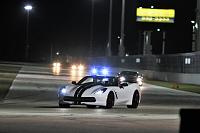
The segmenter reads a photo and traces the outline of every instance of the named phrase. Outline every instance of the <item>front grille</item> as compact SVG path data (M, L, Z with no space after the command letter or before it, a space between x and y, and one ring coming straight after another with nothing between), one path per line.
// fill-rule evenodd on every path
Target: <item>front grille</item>
M77 103L84 102L96 102L96 99L93 97L77 97L65 96L64 99L64 101L71 101L75 103L76 103L79 102Z

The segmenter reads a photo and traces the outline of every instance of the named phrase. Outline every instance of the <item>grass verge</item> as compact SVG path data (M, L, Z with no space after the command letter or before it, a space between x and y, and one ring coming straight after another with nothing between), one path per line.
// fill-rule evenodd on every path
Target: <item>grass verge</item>
M2 100L6 95L9 91L10 86L11 86L13 81L16 77L16 76L20 69L20 67L17 67L6 65L7 66L3 65L5 66L0 66L0 100Z
M149 80L145 80L145 83L156 85L165 87L174 89L178 90L187 91L191 92L198 93L200 94L200 85L186 84L181 83L169 82L161 81Z

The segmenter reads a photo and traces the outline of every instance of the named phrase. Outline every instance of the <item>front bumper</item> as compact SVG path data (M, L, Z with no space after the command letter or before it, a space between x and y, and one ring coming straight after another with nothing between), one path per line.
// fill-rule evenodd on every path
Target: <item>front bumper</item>
M93 97L78 97L68 96L64 96L63 99L64 102L71 102L75 104L81 104L81 102L96 102L96 99Z

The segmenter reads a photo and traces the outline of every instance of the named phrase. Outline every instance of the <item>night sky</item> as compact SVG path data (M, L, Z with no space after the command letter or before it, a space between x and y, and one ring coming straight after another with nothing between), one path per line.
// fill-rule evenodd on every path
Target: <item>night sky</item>
M91 0L30 0L29 3L31 3L34 9L30 12L29 21L30 19L29 31L30 55L29 59L33 61L47 61L50 57L52 48L54 56L58 50L63 56L69 55L70 56L88 56L89 54L90 37L91 15ZM161 54L162 35L161 32L155 32L157 28L159 28L166 31L166 52L169 54L173 53L190 52L191 50L191 40L192 26L190 21L195 19L195 13L196 1L168 0L126 0L125 36L125 43L126 53L129 53L130 55L141 54L141 47L139 33L145 30L152 30L152 36L153 54ZM25 57L26 33L26 21L27 13L24 9L24 5L28 2L21 0L1 0L1 35L0 56L0 60L8 60L23 61ZM105 48L108 41L109 2L110 0L94 0L94 13L93 56L105 56ZM172 8L176 9L176 18L174 24L163 24L141 23L136 22L135 8L140 6L149 7L153 4L155 8ZM117 38L120 34L121 12L121 0L113 0L113 12L112 35L112 52L115 57L118 51L119 39Z

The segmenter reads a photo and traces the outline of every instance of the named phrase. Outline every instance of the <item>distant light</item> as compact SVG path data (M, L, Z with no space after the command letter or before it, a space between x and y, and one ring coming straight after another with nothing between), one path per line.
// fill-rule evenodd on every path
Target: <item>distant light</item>
M57 52L56 55L59 55L61 53Z
M81 63L78 67L78 70L81 70L79 71L84 70L84 67Z
M102 74L106 76L106 74L107 76L109 72L108 69L104 68L102 71Z
M31 5L26 5L25 8L24 6L25 10L29 10L27 11L32 10L32 6Z
M154 6L151 6L151 8L154 8Z
M61 63L59 62L54 62L53 65L53 67L60 67L61 65Z
M157 31L160 32L161 31L158 27Z
M198 23L195 24L195 25L196 30L197 29L199 28Z
M195 21L191 21L192 24L195 24Z
M97 74L97 69L95 68L93 68L92 71L93 74Z
M129 55L127 52L125 56L128 57Z
M119 39L120 39L120 36L116 37Z
M141 9L143 7L138 7Z
M72 71L73 70L77 69L76 65L72 65L71 69L72 67Z

